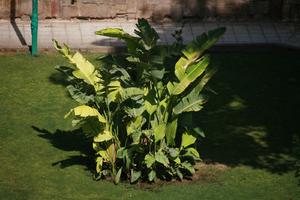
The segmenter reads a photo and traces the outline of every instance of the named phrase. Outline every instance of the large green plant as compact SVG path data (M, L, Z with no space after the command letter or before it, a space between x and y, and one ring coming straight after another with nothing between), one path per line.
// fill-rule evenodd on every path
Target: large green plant
M93 139L93 147L96 153L96 171L99 177L111 176L116 184L122 178L135 182L141 179L153 181L157 178L169 180L175 177L182 179L187 176L191 176L195 171L193 166L200 157L198 151L194 148L194 144L199 136L203 136L202 131L192 123L190 112L200 111L206 101L204 96L200 94L208 81L214 74L214 70L208 70L209 58L204 52L218 41L225 32L225 28L219 28L199 36L192 42L185 46L177 43L168 47L163 47L156 45L159 38L157 33L145 19L139 19L137 25L134 36L127 33L121 29L113 28L104 29L96 32L96 34L120 39L126 42L129 51L120 55L108 55L100 58L102 64L97 68L88 61L77 51L74 55L66 45L61 46L54 40L54 47L72 64L68 66L61 66L56 68L67 75L70 84L67 88L70 94L80 105L69 112L66 116L74 115L73 124L82 127L83 132Z

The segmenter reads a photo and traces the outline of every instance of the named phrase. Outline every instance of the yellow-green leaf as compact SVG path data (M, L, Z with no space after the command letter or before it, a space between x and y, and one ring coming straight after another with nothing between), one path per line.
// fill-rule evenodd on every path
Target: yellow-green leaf
M184 148L189 146L195 143L196 139L196 137L193 137L195 136L189 134L186 132L182 134L182 140L181 147Z
M80 105L82 106L79 106L73 109L75 116L86 117L98 117L98 120L103 123L106 123L106 119L98 112L98 110L89 106L84 105Z
M159 142L158 141L163 139L165 137L166 131L166 124L160 124L154 128L155 142Z
M96 172L99 173L101 172L103 163L103 158L101 157L97 157L96 162Z
M155 158L152 154L148 154L145 156L145 160L144 158L147 168L150 168L153 164L155 162Z
M197 62L192 64L187 68L185 73L182 77L179 83L175 85L172 91L173 96L174 95L178 95L182 93L187 87L199 77L200 77L207 67L209 63L209 58L208 56L204 56L202 57L204 58Z
M160 163L164 165L166 167L170 166L169 165L169 160L165 154L161 151L158 151L155 155L155 160Z
M105 131L102 132L104 133L99 133L98 135L94 137L94 142L101 142L108 141L112 139L113 139L113 135L109 131L105 130Z
M177 119L176 119L171 122L167 124L166 133L166 139L168 146L172 146L175 145L175 139L177 128Z

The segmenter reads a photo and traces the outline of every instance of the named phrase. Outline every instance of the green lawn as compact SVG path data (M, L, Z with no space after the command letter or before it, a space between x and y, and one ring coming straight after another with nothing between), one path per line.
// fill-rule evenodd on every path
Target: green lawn
M227 199L234 200L257 199L300 200L299 178L295 174L295 161L299 155L299 140L300 88L300 66L299 51L273 50L258 53L250 52L213 53L212 64L220 69L210 83L210 87L216 94L211 93L209 102L204 110L194 116L208 136L200 142L198 147L204 160L210 163L219 163L227 165L226 169L212 166L203 168L200 173L200 181L180 184L134 185L123 183L117 186L108 181L94 181L90 171L93 166L89 159L81 155L90 153L88 141L70 126L70 121L63 119L64 114L75 105L64 89L64 83L54 69L55 65L65 63L59 55L42 55L36 58L24 54L18 55L0 55L0 199L44 199L98 199L102 200L125 199ZM90 55L90 59L94 59L96 55Z

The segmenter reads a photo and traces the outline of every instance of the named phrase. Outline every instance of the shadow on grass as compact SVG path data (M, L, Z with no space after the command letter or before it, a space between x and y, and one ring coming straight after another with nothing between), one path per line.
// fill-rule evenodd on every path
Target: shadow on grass
M94 152L91 146L91 140L84 135L83 135L81 130L77 129L72 131L67 131L57 130L52 133L47 130L38 128L39 127L32 126L33 130L34 130L40 134L38 136L47 140L56 148L65 151L77 151L81 155L69 156L68 158L52 163L53 166L59 165L62 169L68 167L75 165L81 165L85 167L89 172L94 172L94 160L93 156Z
M65 86L65 87L69 85L70 84L67 80L67 76L64 74L58 71L57 71L53 73L49 76L49 81L54 84L59 85Z
M298 116L300 115L300 62L297 58L299 51L293 52L282 50L274 53L251 54L239 53L215 54L212 59L212 65L218 66L219 70L209 85L219 94L215 95L210 95L210 99L204 110L194 115L194 120L205 130L207 137L198 143L198 148L204 160L211 162L222 163L231 166L247 165L256 168L264 169L274 173L280 174L292 171L296 169L295 163L300 159L298 152L300 145L299 141L300 136L300 132Z

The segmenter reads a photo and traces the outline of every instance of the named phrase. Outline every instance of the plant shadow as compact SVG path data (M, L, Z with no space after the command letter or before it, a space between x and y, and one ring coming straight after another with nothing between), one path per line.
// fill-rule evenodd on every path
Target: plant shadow
M235 166L246 165L255 168L264 169L274 173L281 174L296 170L296 162L300 159L296 151L300 148L300 143L294 138L300 138L300 131L297 117L300 113L300 63L297 57L299 51L289 51L282 49L270 54L269 52L257 54L241 53L228 53L214 54L212 57L212 64L218 67L219 71L210 83L210 87L218 93L217 95L210 95L210 100L202 111L195 114L194 119L206 133L206 137L199 142L198 147L200 153L205 161L215 163L221 163L231 166Z
M91 144L92 140L88 138L84 135L80 129L77 129L70 131L57 130L53 132L47 131L49 130L39 128L35 126L31 126L33 130L39 133L38 136L49 141L55 148L65 151L75 151L79 152L79 155L69 156L65 159L53 162L52 165L54 166L58 166L62 168L66 168L75 165L80 165L85 167L85 169L91 172L94 172L94 157L93 159L94 152L92 148L91 149Z

